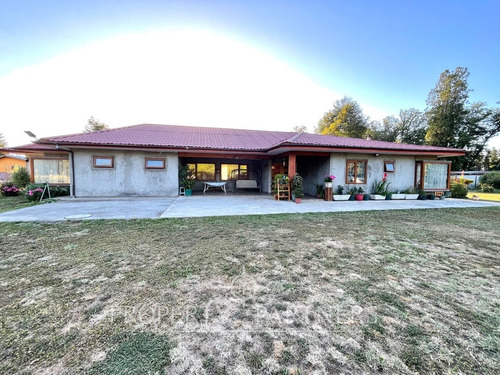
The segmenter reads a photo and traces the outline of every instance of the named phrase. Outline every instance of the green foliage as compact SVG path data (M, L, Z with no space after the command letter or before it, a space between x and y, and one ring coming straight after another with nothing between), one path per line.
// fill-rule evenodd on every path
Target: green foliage
M88 375L106 374L110 375L127 374L153 374L162 372L165 366L170 363L170 352L174 346L166 336L157 334L142 332L137 333L130 333L118 335L115 339L117 346L107 357L105 361L98 363L91 367L87 374Z
M389 192L389 188L390 184L387 180L383 180L377 181L377 180L373 182L372 187L372 194L376 195L380 195L387 196Z
M427 128L427 124L425 114L416 109L409 109L407 110L401 110L398 116L388 116L383 119L382 122L374 121L370 123L370 128L368 132L372 139L393 142L397 142L413 144L423 144Z
M344 137L363 138L368 129L368 119L363 113L361 108L357 102L351 98L345 97L333 103L333 109L325 113L323 117L319 122L315 132L326 135L335 135Z
M304 197L303 186L303 177L296 173L293 178L291 184L291 189L296 198L302 198Z
M30 175L26 168L22 167L16 167L12 173L11 176L11 181L16 185L21 188L25 188L30 182Z
M480 177L480 183L490 185L497 189L500 189L500 172L489 172Z
M451 197L454 198L466 198L468 193L468 190L466 185L462 183L458 182L453 182L452 181L450 191L451 189Z
M427 102L428 108L427 112L428 128L425 138L427 144L435 146L459 148L468 150L467 155L453 159L452 170L465 170L472 169L480 162L485 146L489 139L500 132L500 111L486 108L485 103L477 103L469 104L468 100L470 91L467 80L469 76L468 68L458 67L452 72L446 70L442 73L436 86L429 94Z
M490 149L492 150L487 150L486 156L485 159L484 166L486 170L500 170L500 151L495 148Z
M43 184L29 184L28 186L27 184L25 191L25 195L28 200L32 202L36 202L39 201L43 193Z
M324 198L324 193L323 184L321 183L314 183L315 189L316 189L316 193L319 198Z
M493 193L494 191L494 187L490 185L486 184L481 184L481 191L487 193Z
M180 186L184 186L183 187L188 190L192 190L194 187L196 182L196 178L193 170L189 169L187 164L182 166L179 166L179 176Z
M108 130L109 126L102 122L96 119L92 116L91 116L87 124L84 129L84 132L92 132L104 130Z
M338 185L337 188L337 194L339 195L343 195L344 189L345 188L341 185Z

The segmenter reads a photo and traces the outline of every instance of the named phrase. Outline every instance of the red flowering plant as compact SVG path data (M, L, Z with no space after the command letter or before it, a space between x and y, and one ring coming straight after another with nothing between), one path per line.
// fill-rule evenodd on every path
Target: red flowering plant
M1 188L1 194L4 196L16 196L19 194L20 190L15 184L9 183L5 183L7 184L3 184Z
M332 182L336 177L337 176L331 175L325 175L324 182Z

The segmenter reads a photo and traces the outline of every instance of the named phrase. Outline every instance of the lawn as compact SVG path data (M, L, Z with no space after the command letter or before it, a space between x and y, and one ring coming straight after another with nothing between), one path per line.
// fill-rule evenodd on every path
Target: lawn
M123 221L94 221L51 224L31 223L0 223L0 374L47 374L286 374L439 373L498 374L500 367L499 296L500 274L500 208L422 210Z
M487 193L472 191L470 191L467 196L468 198L472 198L474 194L480 198L480 200L496 201L500 201L500 193Z
M5 197L1 195L0 196L0 212L2 212L19 209L37 204L37 202L29 202L26 198L25 196L9 197Z

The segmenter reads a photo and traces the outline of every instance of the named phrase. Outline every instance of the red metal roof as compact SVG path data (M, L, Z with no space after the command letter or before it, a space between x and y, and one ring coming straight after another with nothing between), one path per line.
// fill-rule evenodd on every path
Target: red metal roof
M378 149L400 151L421 151L427 153L438 152L465 153L465 150L439 147L397 143L305 133L252 130L165 125L148 124L141 124L132 126L93 132L43 138L38 141L44 144L57 144L62 147L66 145L97 146L146 147L160 148L218 150L258 151L263 152L280 147L301 146L335 148Z

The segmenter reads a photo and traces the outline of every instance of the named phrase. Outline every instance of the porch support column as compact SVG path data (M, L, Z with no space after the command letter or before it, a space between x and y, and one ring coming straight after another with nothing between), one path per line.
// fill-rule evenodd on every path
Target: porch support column
M296 162L296 155L294 154L290 154L288 157L288 175L291 180L295 175L297 173Z

